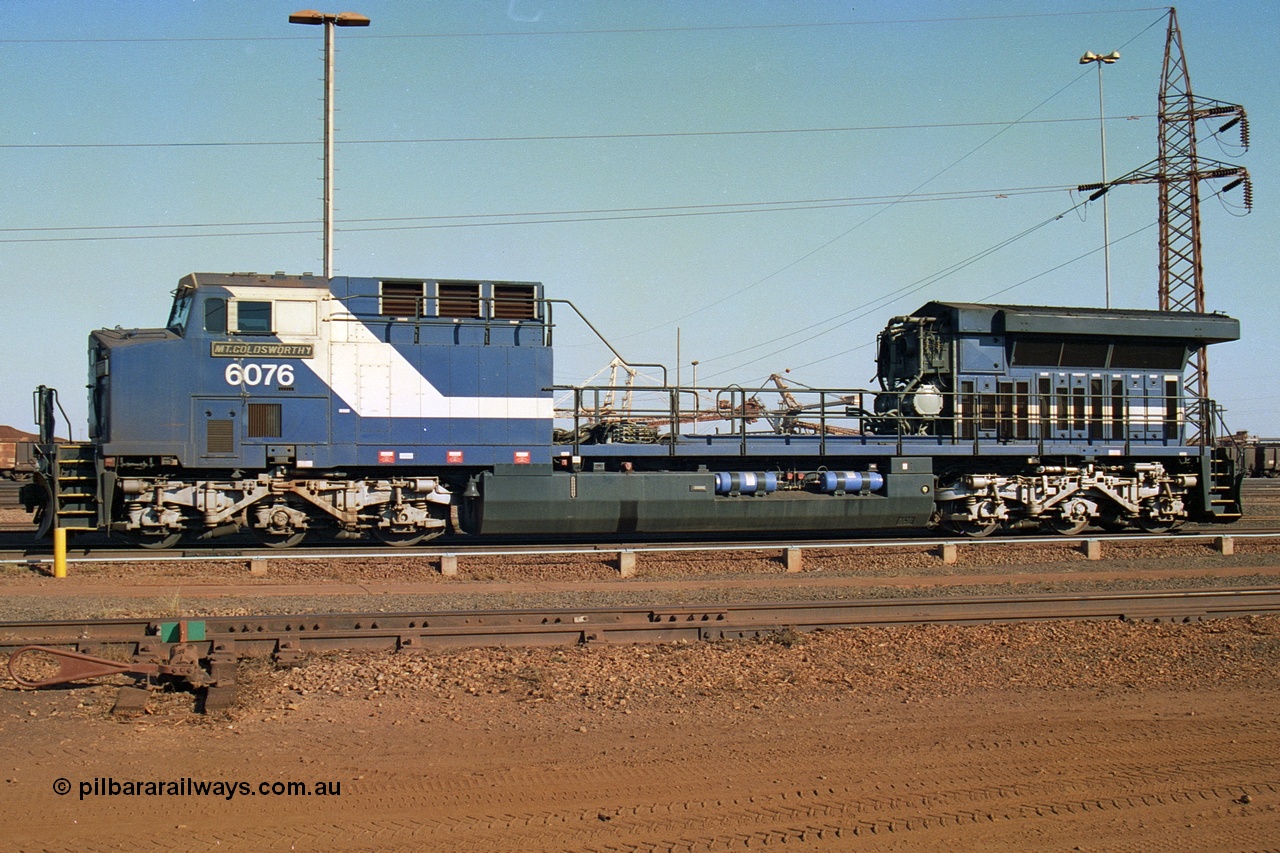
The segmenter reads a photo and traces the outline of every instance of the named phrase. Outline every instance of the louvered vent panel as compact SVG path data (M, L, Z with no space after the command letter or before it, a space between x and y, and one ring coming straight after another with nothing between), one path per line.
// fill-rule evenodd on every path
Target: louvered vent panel
M514 320L537 319L537 305L535 299L535 287L528 285L495 285L493 289L494 305L494 318L499 319Z
M439 283L438 288L438 313L439 317L468 318L475 319L481 317L480 308L480 293L478 284Z
M281 411L281 405L277 403L248 403L248 438L277 438L282 436Z
M212 454L234 452L234 422L230 420L208 420L207 425L207 453Z
M385 316L406 317L421 317L421 300L424 294L424 286L422 282L412 281L382 281L381 286L381 314Z

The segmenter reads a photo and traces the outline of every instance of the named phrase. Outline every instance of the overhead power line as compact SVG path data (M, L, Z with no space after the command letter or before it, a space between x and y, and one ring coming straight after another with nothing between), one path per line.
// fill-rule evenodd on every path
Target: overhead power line
M612 140L822 134L908 130L975 128L1011 125L1012 120L998 121L929 123L807 128L747 129L712 131L635 132L627 133L407 138L403 139L359 139L336 142L338 146L521 142ZM320 144L316 139L302 140L251 140L172 142L33 143L0 143L0 149L9 150L40 149L120 149L308 146ZM1095 117L1018 120L1021 125L1096 122ZM1109 117L1107 121L1131 121L1155 118L1154 113Z
M899 200L887 203L851 226L796 258L765 275L677 318L650 327L622 338L642 336L647 336L661 328L672 325L724 303L774 278L842 240L874 219L916 195L926 186L963 162L1012 128L1029 120L1029 116L1063 93L1077 82L1088 75L1085 71L1025 112L1016 120L1005 125L975 147L903 195ZM1125 47L1139 38L1162 20L1164 16L1148 25L1120 46Z
M800 336L805 337L801 343L806 344L846 327L848 323L858 320L890 303L927 288L1050 225L1087 203L1083 200L1066 209L946 267L887 293L883 293L847 310L828 317L816 326L809 324L789 333L763 341L755 341L748 347L700 360L704 365L752 352L757 352L761 347L779 343ZM791 343L745 362L707 375L711 378L787 351L800 344Z
M384 231L568 223L633 219L780 212L888 204L900 199L902 195L887 195L674 206L425 216L417 217L386 217L339 220L340 224L370 226L339 228L345 232ZM71 236L37 236L0 239L0 243L68 242L104 240L161 239L300 234L312 233L312 229L173 234L124 234L129 231L168 231L180 229L265 228L314 225L317 220L285 220L208 223L135 224L0 228L2 234L61 234L69 232L113 232L117 233ZM1066 191L1074 188L1062 185L953 191L918 195L909 199L913 203L993 199Z
M951 265L892 291L874 298L830 318L817 326L811 326L764 341L764 346L792 339L803 333L804 340L783 346L769 353L705 375L708 379L721 376L812 342L907 297L927 288L1015 242L1065 217L1071 212L1084 206L1088 202L1082 201L1060 213ZM980 297L976 301L986 303L1002 295L1097 254L1103 250L1101 246L1042 270ZM847 355L872 345L868 343L832 353L791 367L787 370L800 370ZM700 360L703 365L751 352L758 348L758 343L752 347ZM1113 241L1116 245L1156 227L1157 222L1150 222ZM1213 196L1221 198L1225 190L1220 188Z
M445 39L468 38L571 36L580 35L615 35L770 30L845 28L851 27L979 21L1112 15L1152 11L1165 11L1168 6L1088 11L1026 13L977 16L962 16L798 23L719 25L707 26L613 28L609 29L498 31L455 33L408 33L404 34L370 33L349 37L347 41L404 39ZM305 36L227 36L223 37L127 37L40 39L0 39L0 44L77 44L222 42L311 41Z
M960 262L845 313L842 317L857 311L862 311L846 321L851 322L861 319L931 285L1024 236L1066 215L1070 210ZM1048 268L985 296L977 301L985 303L994 298L1094 255L1103 249L1098 247ZM729 368L722 369L711 376L717 376L746 366L795 348L802 344L807 345L818 338L839 330L842 326L834 326L807 338L804 342L783 347L770 353ZM788 370L799 370L848 355L873 345L874 341L839 351L826 354L819 358L788 368ZM1119 243L1155 227L1156 223L1151 222L1117 239L1112 243ZM861 310L873 305L878 306L867 310ZM702 364L712 359L705 359Z

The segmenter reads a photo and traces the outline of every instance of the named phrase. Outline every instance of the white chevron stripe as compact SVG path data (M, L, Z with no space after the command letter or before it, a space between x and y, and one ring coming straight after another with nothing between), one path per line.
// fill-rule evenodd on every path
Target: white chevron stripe
M283 343L314 344L315 358L299 360L361 417L472 419L552 419L554 401L549 397L445 397L391 344L378 340L366 326L325 290L317 289L318 337L280 332L276 337ZM236 299L279 300L281 292L258 287L228 287ZM303 296L306 291L293 291L288 296Z

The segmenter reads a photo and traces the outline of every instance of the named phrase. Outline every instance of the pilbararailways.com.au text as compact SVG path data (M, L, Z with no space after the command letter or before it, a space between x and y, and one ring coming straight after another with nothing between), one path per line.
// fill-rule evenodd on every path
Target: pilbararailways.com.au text
M341 781L319 781L311 783L299 781L265 781L257 783L237 780L202 781L187 777L175 780L147 780L129 779L121 781L111 777L97 777L78 782L79 798L127 796L140 797L175 796L201 796L220 797L229 801L236 797L271 796L341 796ZM61 796L72 792L72 783L66 777L54 780L53 791Z

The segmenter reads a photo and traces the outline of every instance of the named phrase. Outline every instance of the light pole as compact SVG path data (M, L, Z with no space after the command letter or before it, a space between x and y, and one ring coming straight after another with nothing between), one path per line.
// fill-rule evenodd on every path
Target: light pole
M1105 284L1105 307L1109 309L1111 305L1110 262L1109 257L1109 223L1107 195L1105 194L1107 178L1105 120L1102 72L1103 65L1114 64L1120 57L1118 50L1106 55L1098 55L1089 50L1079 60L1081 65L1096 63L1098 71L1099 105L1101 146L1102 174Z
M334 26L370 26L370 19L360 14L351 12L334 13L323 13L313 10L303 10L289 15L289 23L312 25L324 25L325 31L324 155L323 202L323 273L326 280L332 275L332 234L333 228L332 205L333 150Z

